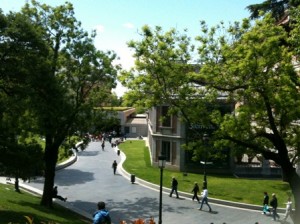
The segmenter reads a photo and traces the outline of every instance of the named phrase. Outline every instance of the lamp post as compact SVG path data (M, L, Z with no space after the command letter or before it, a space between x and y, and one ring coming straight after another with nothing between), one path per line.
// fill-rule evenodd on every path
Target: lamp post
M204 169L204 174L203 187L206 188L207 188L207 179L206 172L207 156L207 143L209 139L208 135L206 134L203 135L203 139L205 146L205 154Z
M166 158L164 155L160 155L158 158L159 165L158 163L158 165L160 169L160 188L159 205L159 217L158 224L162 224L162 193L163 177L163 170L165 166Z

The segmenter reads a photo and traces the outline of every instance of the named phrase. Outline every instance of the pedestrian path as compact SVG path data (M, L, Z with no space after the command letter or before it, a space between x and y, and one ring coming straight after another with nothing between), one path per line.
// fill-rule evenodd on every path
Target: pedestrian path
M91 219L96 207L97 201L105 201L112 218L113 224L118 224L121 220L130 221L139 218L148 219L153 217L158 224L159 195L159 191L157 186L141 180L137 178L133 185L130 181L130 174L122 169L121 165L125 158L125 154L117 155L117 148L113 148L107 143L103 152L100 142L91 142L85 150L79 152L76 158L76 162L56 172L55 183L58 187L59 194L68 198L67 202L56 201L58 203L79 213ZM221 224L225 223L236 224L273 223L270 216L262 215L260 210L250 210L245 207L238 208L227 205L215 203L210 199L210 204L212 208L212 212L208 212L208 208L204 205L202 211L198 211L199 203L191 201L191 195L180 193L179 199L169 197L169 189L165 188L164 190L162 206L162 219L164 224L194 223L209 224ZM36 190L42 193L44 178L38 178L35 181L21 185L33 191ZM117 174L113 174L112 164L115 159L118 163ZM292 223L289 219L286 224Z

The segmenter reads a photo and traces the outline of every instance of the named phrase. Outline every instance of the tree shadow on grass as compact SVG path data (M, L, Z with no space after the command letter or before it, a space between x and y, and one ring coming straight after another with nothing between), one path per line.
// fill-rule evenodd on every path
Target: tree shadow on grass
M24 211L1 211L0 223L31 223L26 218L26 216L32 220L34 224L43 223L48 224L65 223L63 224L72 223L77 224L88 223L87 219L80 216L72 211L65 208L59 205L54 203L52 208L48 208L44 207L39 204L29 202L25 201L10 201L11 204L15 203L22 207Z

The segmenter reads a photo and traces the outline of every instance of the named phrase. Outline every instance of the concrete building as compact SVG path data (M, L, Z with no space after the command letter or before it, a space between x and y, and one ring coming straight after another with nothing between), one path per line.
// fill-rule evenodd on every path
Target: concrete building
M147 124L147 115L145 114L136 114L136 109L134 108L128 108L122 111L118 111L118 115L117 115L120 120L120 124L121 132L122 133L126 135L126 137L135 138L136 138L140 136L146 137L148 133Z
M232 156L231 149L225 149L220 152L223 154L222 158L211 158L207 160L207 155L203 155L199 162L192 159L193 155L193 151L188 151L183 148L183 145L192 141L196 138L203 138L204 133L212 133L215 129L214 127L210 127L199 125L188 126L184 123L175 115L168 116L168 105L152 107L148 112L148 142L151 155L151 159L154 166L158 165L158 156L162 154L166 155L166 168L170 170L176 170L186 173L191 172L195 173L199 172L200 173L206 170L210 173L221 174L234 174L238 176L244 176L253 177L264 176L281 177L281 168L276 166L270 161L265 161L257 156L257 158L248 163L248 157L244 154L244 160L239 164L235 156ZM211 145L207 144L205 147L210 151L214 151ZM234 110L234 105L226 105L230 107L224 110Z

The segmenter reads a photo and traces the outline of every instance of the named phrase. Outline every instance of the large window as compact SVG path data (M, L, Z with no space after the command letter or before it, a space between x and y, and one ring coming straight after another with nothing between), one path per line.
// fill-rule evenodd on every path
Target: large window
M171 127L171 117L168 113L169 107L167 106L162 106L162 113L161 111L162 119L162 126L165 127Z
M166 157L166 161L169 162L171 161L171 154L170 156L171 150L171 145L169 141L162 141L162 155L165 155Z

